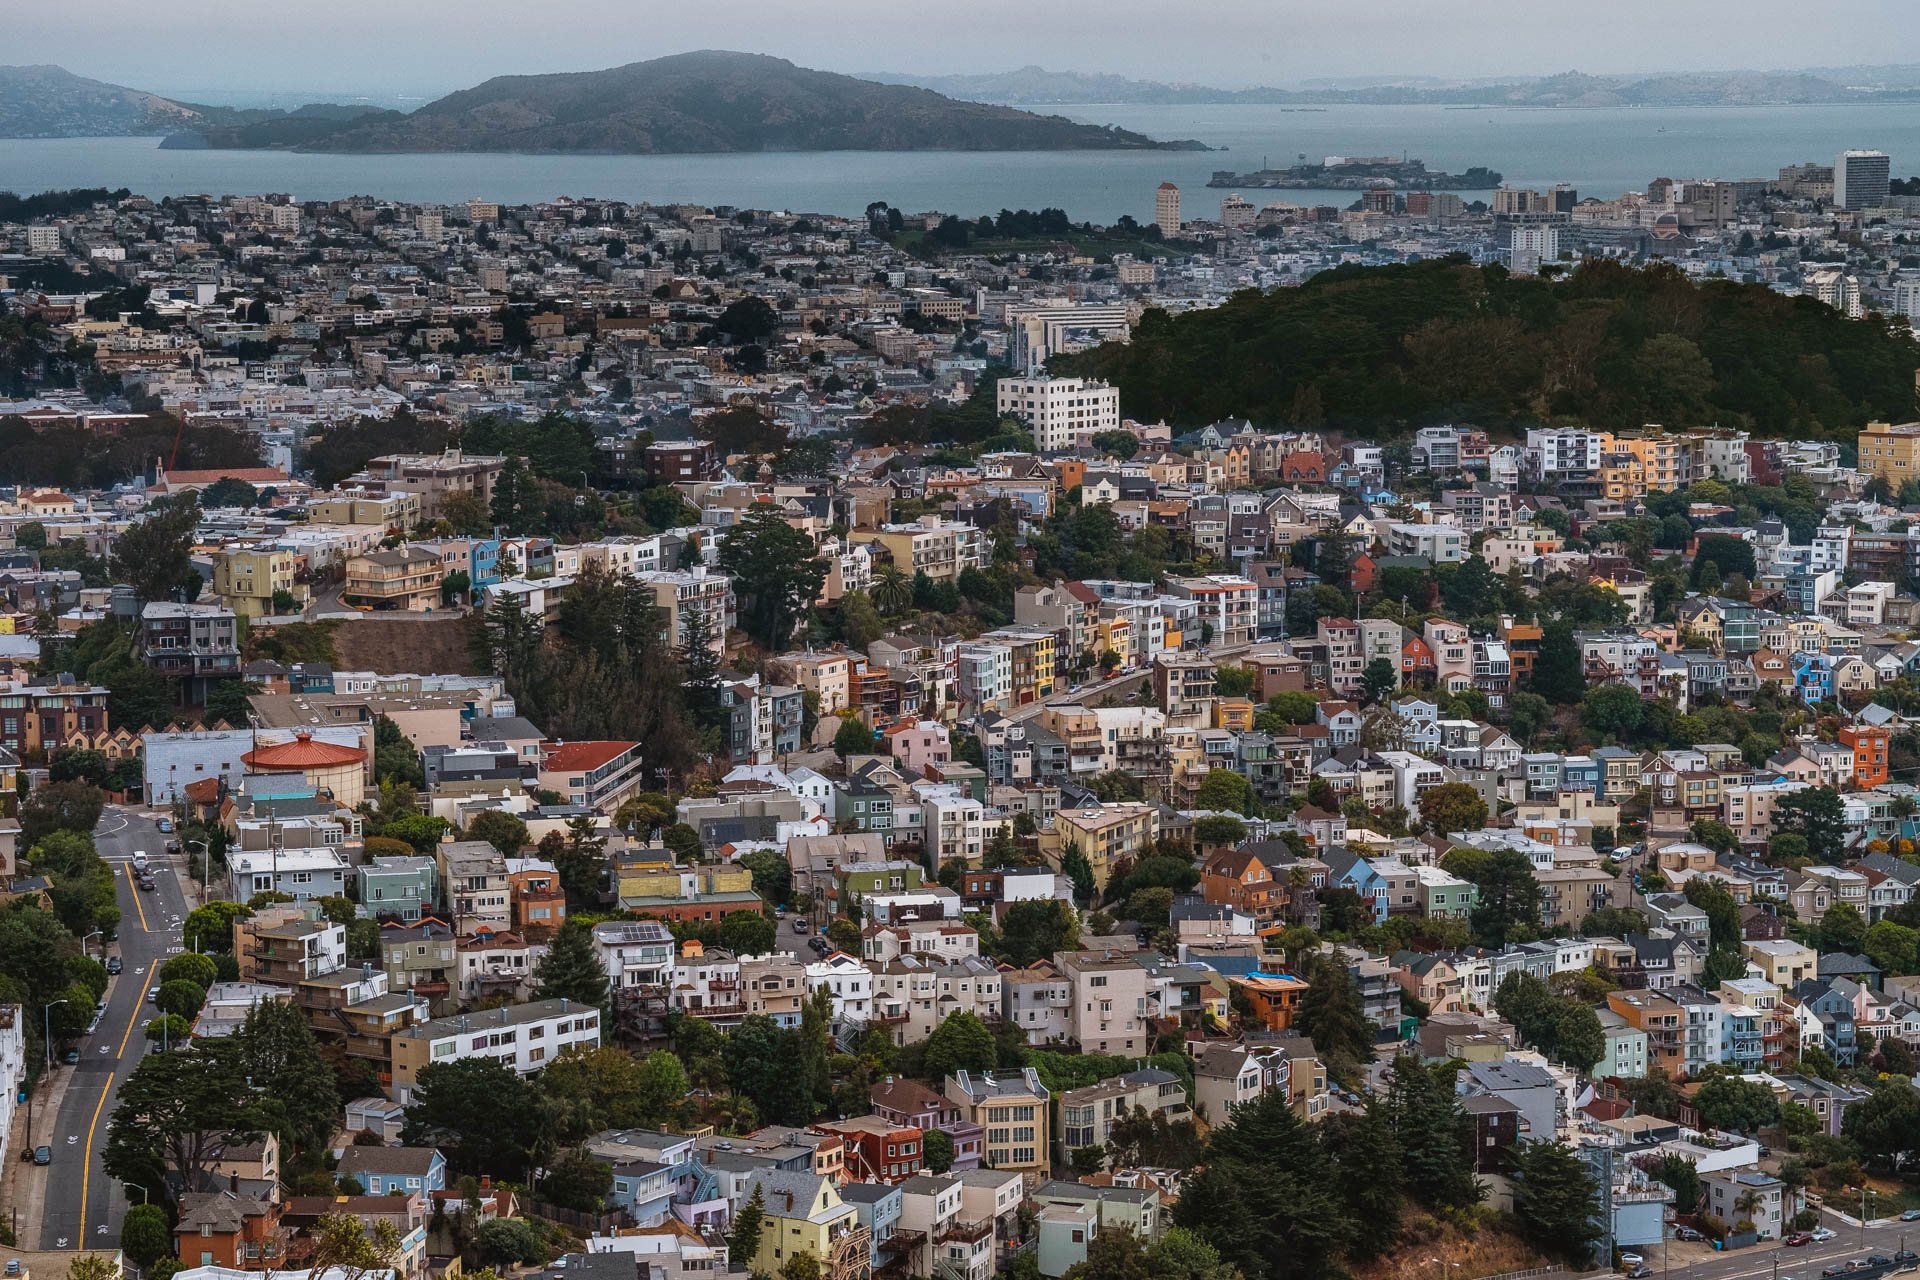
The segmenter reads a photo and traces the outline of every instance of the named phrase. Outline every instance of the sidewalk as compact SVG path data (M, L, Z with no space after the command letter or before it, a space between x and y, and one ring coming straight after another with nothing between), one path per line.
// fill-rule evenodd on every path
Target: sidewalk
M59 1145L53 1137L64 1096L77 1072L65 1065L53 1067L34 1092L32 1106L32 1132L28 1132L28 1106L18 1106L6 1149L5 1170L0 1176L0 1198L4 1198L6 1220L13 1225L18 1239L21 1232L31 1232L35 1241L43 1218L48 1175L48 1168L20 1159L21 1153L43 1144L54 1148L59 1159Z

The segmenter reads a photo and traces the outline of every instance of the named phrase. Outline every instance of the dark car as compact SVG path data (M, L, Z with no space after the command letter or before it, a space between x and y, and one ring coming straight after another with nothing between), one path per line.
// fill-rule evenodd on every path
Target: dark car
M1920 1253L1904 1248L1894 1254L1894 1260L1899 1263L1908 1263L1920 1261Z
M1812 1243L1811 1235L1796 1232L1785 1237L1782 1244L1787 1247L1802 1247Z
M1900 1216L1900 1220L1904 1222L1920 1221L1920 1208L1906 1210Z
M63 1061L67 1064L71 1065L76 1064L80 1061L80 1051L76 1048L71 1048L66 1050L63 1056Z
M1837 1263L1824 1268L1821 1272L1821 1276L1828 1278L1843 1276L1851 1269L1851 1263Z
M829 943L823 938L817 936L810 939L808 944L811 950L823 956L831 950Z
M1626 1272L1627 1280L1643 1280L1653 1274L1651 1268L1643 1263Z
M33 1148L33 1162L37 1165L49 1165L52 1161L52 1149L48 1146L43 1145Z
M1686 1241L1698 1241L1702 1239L1702 1235L1698 1230L1688 1226L1683 1225L1675 1228L1674 1235L1677 1240Z
M105 963L106 972L110 975L118 975L122 973L124 966L122 958L116 955L108 957Z
M1871 1255L1867 1260L1867 1266L1872 1267L1885 1266L1889 1266L1893 1264L1894 1258L1884 1255Z

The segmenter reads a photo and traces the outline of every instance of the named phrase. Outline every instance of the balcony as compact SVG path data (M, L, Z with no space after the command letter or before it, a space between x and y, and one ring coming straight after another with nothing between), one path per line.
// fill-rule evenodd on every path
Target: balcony
M963 1242L976 1244L991 1238L993 1234L993 1224L991 1220L975 1220L969 1221L955 1220L942 1227L937 1237L938 1243Z

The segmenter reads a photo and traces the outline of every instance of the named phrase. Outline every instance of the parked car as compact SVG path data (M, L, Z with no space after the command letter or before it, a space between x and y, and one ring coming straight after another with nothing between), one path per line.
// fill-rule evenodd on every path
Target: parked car
M809 932L809 925L807 920L802 917L796 917L792 923L793 931L800 934L805 934Z
M1619 1263L1622 1267L1631 1269L1642 1265L1644 1260L1639 1254L1630 1252L1622 1252L1619 1256Z
M1850 1268L1850 1263L1837 1263L1822 1269L1821 1276L1830 1280L1834 1277L1846 1275Z
M34 1148L33 1153L33 1162L37 1165L49 1165L52 1160L52 1149L46 1145L41 1145Z
M1894 1261L1893 1257L1878 1254L1869 1256L1866 1265L1869 1267L1876 1267L1891 1266Z
M1809 1234L1816 1243L1824 1243L1833 1239L1835 1234L1832 1230L1824 1227L1818 1227Z
M63 1055L63 1060L66 1064L71 1065L77 1064L80 1059L80 1051L76 1048L69 1048Z
M106 972L111 976L121 974L124 967L123 960L119 955L108 957L105 963Z
M1787 1247L1802 1247L1812 1243L1812 1237L1808 1234L1801 1232L1796 1232L1785 1237L1782 1243Z
M1628 1280L1643 1280L1653 1274L1650 1267L1643 1263L1624 1273Z
M1920 1253L1903 1248L1895 1252L1894 1259L1897 1263L1908 1263L1920 1261Z
M156 1003L160 989L160 985L154 985L149 988L147 995L147 1001L150 1003Z
M1681 1225L1674 1228L1674 1238L1683 1241L1700 1241L1703 1237L1699 1231L1689 1226Z
M829 943L823 938L817 936L809 940L809 948L821 956L827 955L831 948Z
M1904 1222L1920 1221L1920 1208L1906 1210L1900 1216L1900 1220Z
M161 834L170 834L173 830L173 823L170 818L162 817L157 822L157 828Z

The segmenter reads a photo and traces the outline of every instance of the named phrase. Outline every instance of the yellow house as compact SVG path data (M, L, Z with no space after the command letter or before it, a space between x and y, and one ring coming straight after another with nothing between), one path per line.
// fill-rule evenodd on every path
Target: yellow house
M1858 468L1883 479L1896 488L1904 480L1920 476L1920 422L1895 425L1883 422L1871 422L1858 435Z
M740 1190L742 1206L751 1202L757 1192L763 1204L761 1237L748 1269L759 1275L778 1275L795 1255L809 1253L819 1262L822 1280L863 1280L869 1270L871 1242L870 1230L861 1223L856 1207L842 1200L832 1180L817 1173L764 1169L751 1172Z
M696 895L745 892L752 890L752 872L741 864L732 862L685 867L668 862L619 866L616 871L618 896L622 898L670 898L684 896L689 886Z
M282 611L274 608L273 597L282 592L292 596L299 607L304 607L309 593L306 587L295 580L296 558L291 551L266 546L228 549L221 553L215 564L214 591L240 617L272 616Z
M1215 727L1240 732L1251 732L1255 704L1247 698L1221 698L1214 705Z
M1077 846L1086 857L1098 887L1103 891L1115 866L1123 860L1136 860L1145 856L1158 833L1158 806L1143 802L1117 802L1094 808L1062 809L1057 813L1053 831L1042 837L1043 849L1057 867L1069 846Z
M1644 496L1647 490L1643 467L1639 460L1629 452L1603 454L1598 476L1603 495L1610 499L1622 501L1634 497Z
M1615 448L1633 456L1639 464L1646 492L1655 493L1671 491L1684 485L1688 478L1684 463L1685 449L1682 439L1667 434L1655 424L1649 424L1644 434L1617 438Z
M985 633L979 640L1008 646L1011 656L1010 700L1014 706L1027 705L1050 696L1055 690L1057 656L1054 633L1037 627L1008 627Z
M1784 990L1790 990L1801 981L1817 977L1818 957L1812 949L1791 940L1782 938L1756 940L1745 943L1742 950L1745 958L1761 969L1761 977Z

